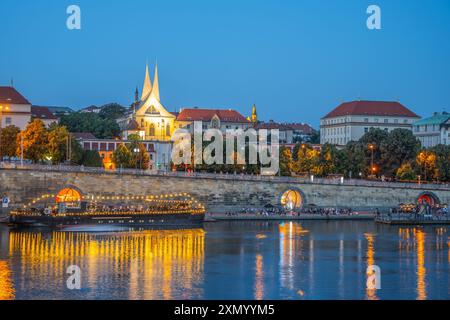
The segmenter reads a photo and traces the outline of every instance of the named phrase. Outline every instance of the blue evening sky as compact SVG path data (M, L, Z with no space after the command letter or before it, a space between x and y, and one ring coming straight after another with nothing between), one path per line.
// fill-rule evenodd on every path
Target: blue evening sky
M293 1L219 0L197 1L153 0L84 0L80 1L50 0L0 0L0 85L8 85L12 76L16 88L34 104L68 106L78 109L92 104L100 105L110 102L131 103L136 85L142 87L146 59L152 65L158 60L162 104L170 111L189 106L220 108L235 108L245 115L250 113L252 104L256 103L260 119L266 120L307 122L317 127L320 118L341 102L357 99L398 100L424 117L435 111L450 110L450 0L421 1L417 0L297 0ZM66 28L66 7L71 4L80 5L82 14L82 30L72 32ZM382 31L369 31L366 26L366 10L369 4L378 4L382 11Z

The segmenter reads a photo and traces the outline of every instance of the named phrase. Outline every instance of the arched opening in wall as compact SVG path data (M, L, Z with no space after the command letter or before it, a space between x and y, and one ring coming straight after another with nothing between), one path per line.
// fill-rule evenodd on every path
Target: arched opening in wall
M68 208L79 208L81 204L82 199L82 195L81 194L78 190L71 188L65 188L61 190L60 190L56 196L55 200L58 205L62 205Z
M290 189L284 192L281 198L281 204L284 208L288 210L292 210L301 208L303 203L303 199L301 194L299 191Z
M417 202L419 204L427 204L431 206L438 205L440 202L437 196L432 193L423 193L418 197Z

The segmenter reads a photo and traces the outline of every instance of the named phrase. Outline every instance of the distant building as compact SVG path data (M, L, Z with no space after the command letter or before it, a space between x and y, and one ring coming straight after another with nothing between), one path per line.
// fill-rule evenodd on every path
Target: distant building
M31 118L31 103L13 87L6 86L2 86L0 89L0 127L3 128L7 126L13 125L17 127L21 130L25 129Z
M212 129L218 129L225 133L227 129L242 129L244 130L251 127L251 123L241 114L235 110L229 109L217 109L183 108L176 118L176 128L183 128L193 132L194 128L194 122L201 126L201 130Z
M95 106L96 105L93 105L86 107L78 111L81 113L99 113L101 111L101 107Z
M432 117L425 118L420 120L413 123L413 134L418 138L422 145L422 146L427 148L435 146L439 144L450 145L450 133L449 129L450 125L450 114L446 112L439 113L435 112Z
M47 107L53 115L57 116L58 117L65 115L70 115L68 114L74 113L74 110L68 107L49 106L48 106Z
M135 92L135 102L131 105L130 112L124 117L117 120L122 131L122 138L127 140L130 135L139 135L143 141L171 141L173 133L176 129L183 128L193 132L195 121L202 129L215 128L225 131L227 129L244 129L250 127L251 123L245 117L235 110L229 109L213 109L185 108L178 112L169 112L162 104L160 98L158 71L157 65L155 68L153 84L151 81L148 66L146 66L145 78L140 99L137 89Z
M258 130L263 129L270 130L275 129L279 129L279 140L281 144L293 144L301 142L309 142L311 137L316 131L312 127L307 124L299 123L278 123L271 120L268 123L261 122L253 127Z
M256 106L254 103L252 107L252 112L251 116L247 117L247 120L254 124L258 123L258 119L257 115Z
M44 124L47 127L54 123L58 123L59 119L54 115L50 111L47 107L37 106L32 105L34 106L31 106L31 118L32 120L36 119L40 119Z
M357 141L372 128L378 128L387 132L391 131L398 128L411 129L414 122L420 119L420 117L403 105L398 102L370 101L354 101L341 104L321 119L320 126L320 139L322 144L327 143L338 145L344 145L351 141Z

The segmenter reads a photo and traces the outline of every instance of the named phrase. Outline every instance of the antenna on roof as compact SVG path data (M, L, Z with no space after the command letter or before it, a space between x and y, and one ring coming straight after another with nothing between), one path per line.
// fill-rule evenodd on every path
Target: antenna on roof
M10 81L11 87L14 87L14 81L13 76Z

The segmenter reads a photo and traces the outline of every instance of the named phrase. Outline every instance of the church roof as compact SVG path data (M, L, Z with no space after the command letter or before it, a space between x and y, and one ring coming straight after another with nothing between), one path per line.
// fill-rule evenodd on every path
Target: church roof
M243 115L236 111L231 109L223 110L225 109L208 109L190 108L186 108L179 113L177 117L177 121L210 121L215 115L223 122L230 122L247 123L249 122Z
M374 101L354 101L350 102L343 103L334 109L329 113L321 119L350 115L371 116L392 116L409 117L420 118L419 116L398 102Z
M15 89L15 88L7 86L0 86L0 103L13 104L30 104L30 102Z
M129 121L125 129L126 130L130 130L128 131L135 130L139 130L139 125L136 120L133 119Z

